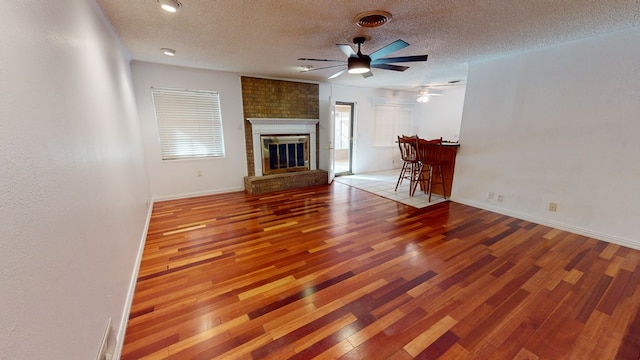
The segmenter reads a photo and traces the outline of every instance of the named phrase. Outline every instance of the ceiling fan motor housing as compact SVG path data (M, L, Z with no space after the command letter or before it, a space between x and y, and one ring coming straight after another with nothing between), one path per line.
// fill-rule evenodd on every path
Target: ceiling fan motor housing
M350 73L365 73L370 71L371 58L367 55L358 54L358 57L348 57L348 64L347 68Z
M357 74L361 74L366 73L370 71L371 58L367 55L361 54L361 45L366 41L366 37L355 37L353 40L354 44L357 44L358 46L357 56L350 56L347 60L347 68L349 73Z

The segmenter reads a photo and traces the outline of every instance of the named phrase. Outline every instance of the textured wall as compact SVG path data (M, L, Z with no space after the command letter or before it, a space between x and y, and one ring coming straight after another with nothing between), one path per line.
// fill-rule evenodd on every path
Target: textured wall
M149 193L128 61L118 40L93 1L16 1L5 3L0 15L0 43L12 50L0 53L0 230L0 359L95 359L108 318L112 318L112 340L122 323L126 301L147 216Z
M131 67L138 111L143 138L144 149L152 196L156 200L179 198L235 191L241 191L243 187L243 178L246 174L246 166L242 108L240 78L237 74L207 70L133 61ZM160 154L160 146L153 103L150 92L152 86L161 87L217 91L220 95L224 138L225 156L218 158L204 158L185 160L162 161Z
M471 64L466 92L460 138L461 146L457 157L452 199L479 207L640 249L640 228L636 225L640 215L640 189L637 182L640 177L640 123L638 119L640 108L640 29L592 38ZM503 195L503 201L487 197L488 192ZM549 202L557 202L557 212L548 211Z
M241 77L242 98L245 121L244 127L245 131L245 140L247 163L247 169L249 176L255 176L252 138L252 127L247 118L286 118L309 119L319 119L319 85L315 84L248 77ZM318 142L316 142L316 151L318 151Z

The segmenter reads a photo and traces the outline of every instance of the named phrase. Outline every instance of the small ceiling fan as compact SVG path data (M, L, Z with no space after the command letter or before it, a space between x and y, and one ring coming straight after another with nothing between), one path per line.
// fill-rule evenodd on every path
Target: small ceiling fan
M366 78L373 76L370 68L398 71L402 72L410 68L406 66L394 65L392 63L427 61L428 55L405 56L385 58L385 56L409 46L407 42L399 39L368 55L362 54L361 47L367 38L361 36L353 39L354 44L358 47L357 54L349 44L335 44L344 54L348 56L347 60L313 59L315 58L300 58L297 60L307 61L340 62L341 64L317 68L312 68L304 71L314 71L337 67L343 67L345 62L347 66L329 77L328 79L336 78L345 72L356 74L361 74Z
M444 94L431 91L430 89L440 89L457 86L463 85L463 80L452 80L445 83L437 84L429 84L421 86L417 97L417 102L425 103L429 101L429 96L442 96Z
M426 86L421 88L419 92L416 100L420 103L425 103L429 101L431 95L432 96L443 96L443 94L439 93L435 93L430 91L428 86Z

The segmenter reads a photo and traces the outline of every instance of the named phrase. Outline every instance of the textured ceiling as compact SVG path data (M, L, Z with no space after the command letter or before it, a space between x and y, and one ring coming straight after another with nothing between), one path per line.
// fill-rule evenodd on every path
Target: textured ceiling
M423 85L467 78L467 64L488 58L640 26L640 0L440 0L418 1L398 0L376 1L294 0L181 0L182 8L174 14L161 10L156 0L96 0L134 60L233 72L248 75L325 82L336 68L300 73L300 65L326 66L326 63L296 60L301 57L344 60L346 56L334 45L350 43L355 35L364 35L370 38L362 47L362 53L368 54L397 39L404 39L411 45L389 56L399 56L429 54L428 62L401 63L411 67L404 72L372 69L374 76L366 79L360 75L344 74L328 82L336 84L405 90L414 89ZM354 23L355 15L369 10L384 10L392 14L391 22L376 28L361 28ZM166 57L159 49L164 47L176 49L176 57Z

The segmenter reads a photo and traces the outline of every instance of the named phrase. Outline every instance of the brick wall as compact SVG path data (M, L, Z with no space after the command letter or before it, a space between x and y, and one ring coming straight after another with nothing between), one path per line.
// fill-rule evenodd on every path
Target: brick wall
M245 130L245 143L247 155L247 167L249 176L255 176L253 146L252 127L247 118L274 118L319 119L319 85L315 84L287 81L248 77L242 76L241 80ZM319 143L316 139L315 150L319 151ZM316 131L320 130L317 125Z
M244 178L245 191L251 195L255 195L277 191L319 185L326 185L328 181L328 175L327 171L321 170L309 171L295 172L280 174L262 176L258 177L254 176L248 176Z

